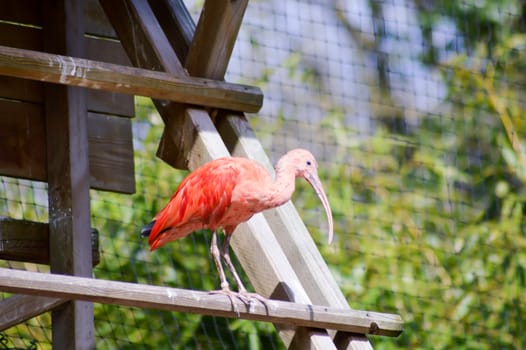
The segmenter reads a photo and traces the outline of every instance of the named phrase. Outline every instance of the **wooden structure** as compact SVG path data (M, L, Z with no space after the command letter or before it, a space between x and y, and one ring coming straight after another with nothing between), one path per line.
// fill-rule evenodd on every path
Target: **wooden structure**
M134 189L131 119L134 114L132 94L151 96L165 124L157 155L173 167L193 169L212 159L230 154L256 159L271 170L272 166L242 112L256 112L262 104L262 93L257 88L224 82L224 75L248 0L206 0L197 26L192 20L182 0L26 0L6 0L0 13L0 115L0 150L0 174L49 182L49 224L0 219L0 258L32 261L31 250L8 245L14 237L28 246L34 241L47 242L48 250L38 261L50 263L52 275L0 269L0 290L21 293L0 302L0 330L52 309L54 348L87 349L94 347L93 311L91 302L111 303L270 321L274 323L287 347L297 349L371 349L366 334L397 335L403 330L400 316L351 310L292 204L259 214L237 229L245 233L233 235L232 247L256 291L262 295L287 302L272 301L271 307L264 309L259 304L236 315L227 299L192 291L88 279L97 256L96 241L90 228L89 187L132 194Z

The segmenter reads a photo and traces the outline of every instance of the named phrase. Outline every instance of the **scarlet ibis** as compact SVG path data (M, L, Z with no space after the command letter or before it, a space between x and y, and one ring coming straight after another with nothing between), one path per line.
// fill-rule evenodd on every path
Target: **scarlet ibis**
M244 158L228 157L216 159L201 166L186 177L179 185L168 203L141 232L142 236L148 236L151 252L171 241L184 237L197 230L208 229L213 231L210 251L220 276L221 290L216 292L227 294L234 305L232 295L244 300L243 296L249 295L234 267L229 256L229 241L236 227L249 219L256 213L279 206L290 200L295 188L295 177L303 177L309 182L319 197L325 209L328 219L328 240L330 244L333 238L333 225L331 209L317 173L317 163L314 157L309 151L302 149L293 149L280 158L275 169L275 181L264 167L255 161ZM231 291L222 266L221 257L229 270L238 286L238 294ZM221 249L218 248L217 239L218 229L223 229L225 236Z

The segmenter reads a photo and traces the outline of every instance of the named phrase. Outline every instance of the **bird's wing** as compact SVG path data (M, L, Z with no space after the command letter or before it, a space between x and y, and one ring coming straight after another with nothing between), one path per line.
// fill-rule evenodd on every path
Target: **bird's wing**
M230 205L233 191L237 182L240 170L230 158L226 158L210 162L193 172L183 180L166 206L154 217L155 223L150 236L150 241L155 241L157 235L168 230L188 228L189 232L177 232L177 238L182 237L200 228L216 228L218 223Z

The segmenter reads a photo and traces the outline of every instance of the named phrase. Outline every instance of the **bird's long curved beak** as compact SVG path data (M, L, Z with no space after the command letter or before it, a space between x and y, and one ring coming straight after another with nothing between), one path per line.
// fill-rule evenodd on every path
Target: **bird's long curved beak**
M328 243L331 244L333 240L333 220L332 213L329 202L323 188L320 180L316 172L308 172L305 178L311 185L320 199L325 209L328 220L329 231L328 234Z

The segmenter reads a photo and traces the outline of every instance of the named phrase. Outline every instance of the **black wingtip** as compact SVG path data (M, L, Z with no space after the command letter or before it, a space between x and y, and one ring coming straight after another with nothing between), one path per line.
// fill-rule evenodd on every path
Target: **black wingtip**
M148 237L150 234L156 221L155 220L146 225L141 229L141 237Z

